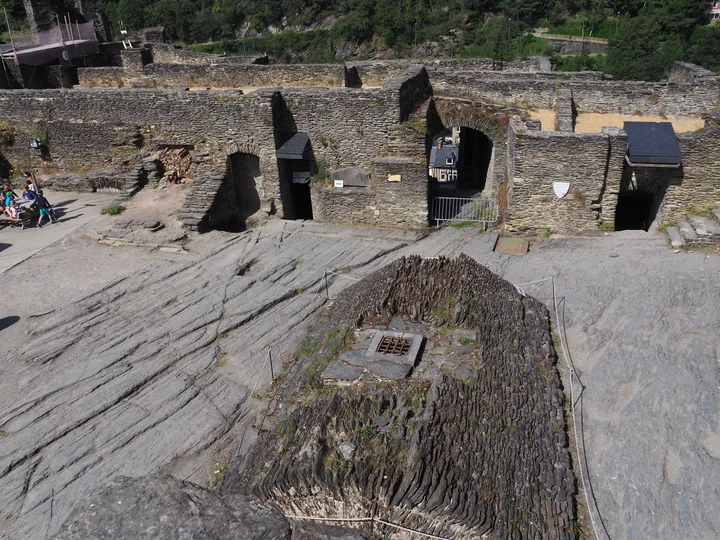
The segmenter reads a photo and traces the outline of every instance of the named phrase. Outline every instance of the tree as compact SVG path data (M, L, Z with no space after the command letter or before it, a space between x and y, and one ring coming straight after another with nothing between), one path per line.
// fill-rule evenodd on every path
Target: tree
M664 75L664 67L659 52L658 25L651 19L644 17L639 17L630 21L621 21L617 36L608 43L607 70L616 78L626 80L659 80Z

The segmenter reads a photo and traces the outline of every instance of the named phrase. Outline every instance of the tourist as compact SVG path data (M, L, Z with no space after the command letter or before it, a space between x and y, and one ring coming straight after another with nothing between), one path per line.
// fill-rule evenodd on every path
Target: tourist
M10 186L4 183L2 190L2 198L4 202L4 207L8 207L12 201L18 198L17 196Z
M5 212L12 220L16 220L21 218L22 212L15 201L16 200L11 200L9 204L5 208Z
M35 191L35 186L29 178L22 194L22 199L29 201L33 201L37 198L37 194Z
M39 208L39 215L37 225L38 229L42 227L42 222L44 217L47 217L49 222L54 223L58 222L53 212L50 204L44 196L42 190L38 190L37 197L31 206L31 208Z

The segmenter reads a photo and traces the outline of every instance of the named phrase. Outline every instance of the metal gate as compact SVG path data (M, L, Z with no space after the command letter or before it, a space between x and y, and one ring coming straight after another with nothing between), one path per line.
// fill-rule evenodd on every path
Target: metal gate
M484 198L466 198L444 197L437 197L433 200L432 209L432 219L435 221L438 228L444 223L448 222L453 223L482 223L485 229L489 223L497 222L498 216L498 205L496 201Z

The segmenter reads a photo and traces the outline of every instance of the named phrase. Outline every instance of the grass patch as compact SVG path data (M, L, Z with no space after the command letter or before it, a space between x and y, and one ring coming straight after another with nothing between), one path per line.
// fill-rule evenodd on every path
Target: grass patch
M253 399L262 400L262 396L259 393L255 392L251 394L251 396Z
M553 228L546 228L545 231L542 236L544 237L542 238L549 238L554 234L557 232L552 229Z
M676 221L670 221L666 222L663 222L663 223L659 225L658 230L664 232L670 227L676 227L677 225Z
M458 343L462 346L466 346L471 344L473 342L468 337L462 336L458 341Z
M113 216L121 214L126 208L118 203L111 203L102 210L102 213Z
M612 223L604 222L600 224L600 230L608 232L614 230L614 226Z
M229 467L229 463L216 463L215 465L216 467L207 483L207 488L210 490L215 490L222 480L225 473Z
M452 222L451 221L450 226L455 229L463 229L469 227L475 226L475 222L469 221L463 221L461 222Z

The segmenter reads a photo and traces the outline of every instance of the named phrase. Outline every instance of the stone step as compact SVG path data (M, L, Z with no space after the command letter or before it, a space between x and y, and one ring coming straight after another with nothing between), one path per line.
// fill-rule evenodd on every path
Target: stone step
M678 248L682 247L685 243L680 231L677 227L667 227L665 230L670 240L672 248Z
M715 234L720 234L720 225L712 219L703 216L689 215L688 220L695 230L698 236L709 236Z
M698 237L695 231L689 222L684 220L679 220L675 223L682 237L686 241L692 241L697 240Z

